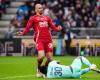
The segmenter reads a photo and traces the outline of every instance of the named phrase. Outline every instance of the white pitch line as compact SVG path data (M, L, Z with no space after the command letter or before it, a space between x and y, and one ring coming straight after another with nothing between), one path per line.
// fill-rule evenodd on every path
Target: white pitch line
M34 75L24 75L20 76L10 76L2 78L0 78L0 80L11 79L20 78L31 77L36 76Z

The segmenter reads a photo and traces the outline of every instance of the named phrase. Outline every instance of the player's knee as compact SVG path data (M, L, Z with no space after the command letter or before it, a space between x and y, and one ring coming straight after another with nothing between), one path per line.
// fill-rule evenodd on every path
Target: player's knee
M40 57L40 58L45 56L45 55L44 51L40 50L42 51L38 51L38 57Z
M39 58L37 59L40 64L42 62L44 58Z
M81 60L80 61L83 63L83 56L76 57Z
M52 58L47 58L48 62L51 62L52 60Z
M46 56L43 55L38 55L38 59L42 59Z
M83 57L81 56L76 57L79 59L80 59Z
M42 57L38 57L38 60L43 60L44 58L44 56L40 56Z

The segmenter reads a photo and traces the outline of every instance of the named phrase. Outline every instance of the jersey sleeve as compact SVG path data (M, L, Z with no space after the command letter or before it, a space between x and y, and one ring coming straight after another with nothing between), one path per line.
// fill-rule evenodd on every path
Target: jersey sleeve
M29 17L31 18L29 19L27 24L23 31L23 35L24 34L28 33L29 29L33 26L33 21L34 23L33 19L34 21L33 17Z
M50 21L48 21L50 28L51 28L55 31L57 32L60 31L54 24L51 18L49 16L48 19Z

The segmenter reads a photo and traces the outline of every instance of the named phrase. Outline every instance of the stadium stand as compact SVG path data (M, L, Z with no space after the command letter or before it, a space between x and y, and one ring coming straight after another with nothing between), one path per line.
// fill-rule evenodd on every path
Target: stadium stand
M61 33L57 35L53 30L52 32L53 36L58 36L58 38L63 38L65 34L64 32L65 32L64 30L68 31L69 29L73 35L75 35L74 39L75 38L81 39L79 38L85 39L83 38L87 39L89 35L89 38L96 38L96 39L100 38L100 33L99 35L100 29L100 0L67 0L0 0L1 1L0 8L0 36L4 36L5 30L12 27L15 32L23 29L25 26L30 16L34 15L34 5L39 2L43 4L44 10L44 15L49 15L52 19L54 23L56 26L60 24L61 26L62 24L63 29ZM73 47L74 46L75 48L77 40L72 40L71 46ZM32 36L33 31L32 29L28 35ZM82 45L87 44L85 43L81 43ZM94 40L94 44L95 42L98 46L98 42L97 44ZM23 37L18 37L21 38ZM79 41L81 42L81 40ZM82 41L84 42L84 40ZM92 41L91 39L90 41Z
M7 26L8 25L10 20L13 19L14 16L17 16L16 18L18 18L18 15L17 12L20 11L20 12L23 11L21 12L26 11L21 9L19 9L23 7L23 5L27 8L26 10L29 12L24 12L26 13L22 15L24 15L25 18L27 15L28 13L31 14L29 13L33 13L32 12L30 12L32 10L33 12L34 15L34 5L35 2L39 2L43 3L45 9L44 11L44 15L50 15L52 18L53 20L56 15L59 21L59 23L60 25L62 20L62 23L66 23L67 20L70 23L71 27L90 27L88 28L96 27L96 24L100 25L99 24L98 22L99 18L99 12L97 12L98 10L97 11L98 7L97 9L98 6L96 6L96 1L94 0L93 1L89 0L83 0L85 1L81 0L48 0L47 2L44 0L32 0L32 1L28 0L13 0L10 2L10 6L6 8L5 12L7 13L3 15L2 16L1 20L2 19L1 24L0 24L3 28L3 26ZM31 15L29 15L28 16L27 18L24 19L27 19L28 18L28 20ZM0 0L3 1L7 1L5 0ZM2 22L3 21L5 21L5 23ZM23 3L27 2L26 3L26 4ZM31 7L32 5L33 5L33 7ZM6 0L9 1L11 0ZM33 2L33 4L31 3ZM26 8L22 8L24 9Z
M99 23L99 12L98 8L99 9L97 5L95 4L100 3L93 0L94 1L88 0L83 0L85 1L81 0L47 0L49 1L43 0L31 0L33 1L27 0L22 1L20 0L14 0L14 2L11 2L11 6L10 10L13 6L13 9L17 7L17 10L16 15L14 14L5 15L5 17L4 18L8 16L9 16L8 19L15 21L15 24L12 23L15 27L20 28L18 27L22 28L25 27L26 24L28 20L31 15L34 15L34 4L38 2L41 2L43 4L44 10L44 15L49 15L53 20L56 25L57 25L61 24L64 28L65 27L67 22L68 23L70 24L70 28L79 28L83 27L88 28L96 28L100 26ZM29 12L23 12L23 10L18 8L22 8L22 6L27 7L27 9L25 9ZM82 35L84 35L82 31L76 31L75 34ZM85 32L85 34L93 35L92 31L91 33L89 33ZM23 14L23 15L19 17L18 14L18 12ZM18 18L18 16L20 20L21 18L21 22L19 24ZM14 16L15 15L15 18L11 18ZM54 32L53 34L55 34ZM16 5L18 6L15 6Z
M1 36L4 35L4 31L6 30L4 28L6 28L9 27L10 24L10 21L16 15L16 12L19 5L22 5L23 4L23 2L16 2L13 0L11 2L10 0L1 0L1 1L10 1L9 3L9 6L5 8L5 13L2 14L2 16L1 16L1 20L0 20L0 27L3 30L3 32L2 31L0 31L2 33L0 34ZM3 29L2 28L3 28ZM4 30L3 29L4 29Z

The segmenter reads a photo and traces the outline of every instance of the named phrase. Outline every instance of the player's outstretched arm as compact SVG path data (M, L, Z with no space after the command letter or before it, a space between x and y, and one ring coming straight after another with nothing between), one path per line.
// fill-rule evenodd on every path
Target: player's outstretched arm
M62 30L62 28L60 24L58 27L55 26L52 20L48 17L48 21L50 26L53 30L57 32Z

